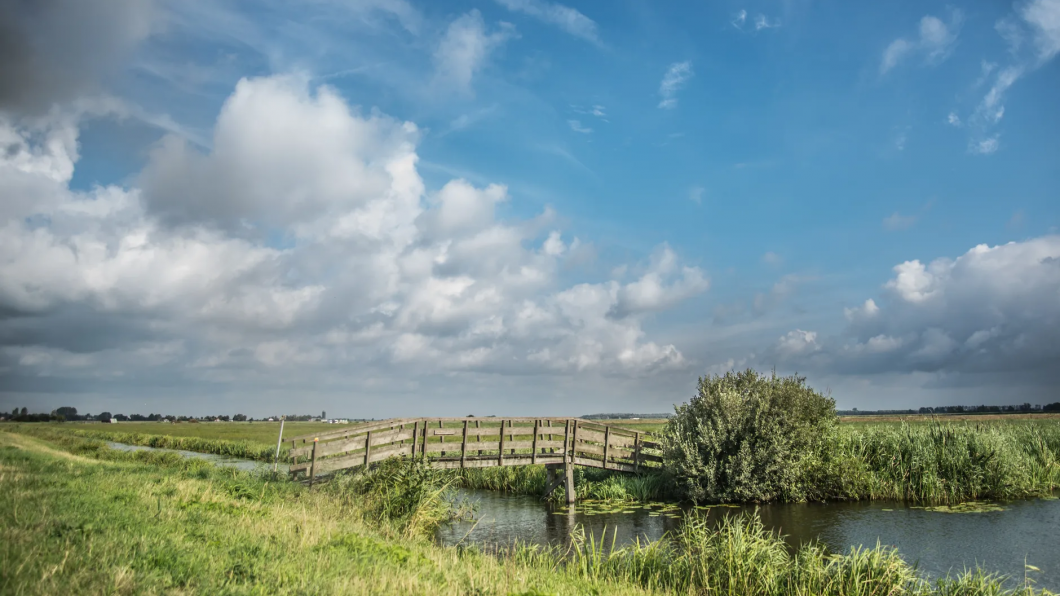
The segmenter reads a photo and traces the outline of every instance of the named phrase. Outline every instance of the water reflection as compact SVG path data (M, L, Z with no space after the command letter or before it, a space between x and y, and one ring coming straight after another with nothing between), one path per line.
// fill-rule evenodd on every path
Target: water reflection
M819 541L833 552L847 552L851 547L883 545L897 547L905 559L930 576L937 577L977 566L1024 581L1024 562L1042 570L1029 575L1039 587L1060 591L1060 500L1036 500L1004 503L1004 511L959 514L934 512L889 502L780 504L757 507L765 526L780 531L791 548L806 542ZM461 491L461 497L477 504L476 521L450 524L439 531L438 540L444 544L476 544L488 549L506 546L514 542L566 546L577 523L599 543L621 547L634 541L657 540L667 531L679 528L683 511L668 513L657 508L623 507L620 511L582 506L559 512L533 497L505 495L487 491ZM754 507L701 509L695 513L712 519L755 509Z
M132 445L107 441L108 447L120 451L154 451L175 453L187 458L203 459L220 466L231 467L245 471L272 470L274 465L256 461L213 454L171 449L165 449L143 446ZM278 470L286 472L290 464L279 464Z

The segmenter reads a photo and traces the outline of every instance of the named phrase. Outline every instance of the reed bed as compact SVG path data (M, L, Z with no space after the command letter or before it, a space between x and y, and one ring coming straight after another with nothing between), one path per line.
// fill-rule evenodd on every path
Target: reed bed
M950 504L980 499L1002 500L1045 496L1060 487L1060 421L1043 422L939 423L928 425L890 424L841 428L830 437L803 477L807 496L811 500L854 499L889 499L932 504Z

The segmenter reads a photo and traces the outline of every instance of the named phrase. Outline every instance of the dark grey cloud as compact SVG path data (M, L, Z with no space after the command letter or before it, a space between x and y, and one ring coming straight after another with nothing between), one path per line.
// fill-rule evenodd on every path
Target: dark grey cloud
M0 110L21 114L38 115L46 112L56 103L75 99L83 93L97 91L101 80L113 74L126 54L140 41L150 34L158 18L157 8L152 0L6 0L0 4Z

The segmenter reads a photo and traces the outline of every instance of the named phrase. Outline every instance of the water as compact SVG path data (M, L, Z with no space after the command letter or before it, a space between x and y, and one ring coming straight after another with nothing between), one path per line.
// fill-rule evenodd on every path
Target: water
M121 451L154 451L176 453L184 457L190 458L203 459L220 466L231 467L246 471L271 470L273 465L263 462L227 456L180 450L158 448L132 445L108 441L107 444L110 448ZM286 472L290 464L280 464L278 470Z
M760 506L758 510L765 526L781 531L790 546L818 539L833 552L848 552L852 546L874 547L877 543L897 548L905 560L930 577L941 577L978 566L1023 581L1026 563L1042 570L1028 575L1040 587L1060 592L1060 500L1030 500L1002 504L1004 511L959 514L935 512L887 502L784 504ZM635 540L655 540L680 525L681 510L672 515L660 514L658 509L636 509L628 513L594 513L576 505L571 512L558 512L535 497L507 495L486 491L461 491L460 497L476 504L476 521L460 521L439 529L437 538L443 544L477 544L487 548L509 545L514 541L543 545L565 545L573 525L581 524L600 541L606 529L605 545L623 546ZM755 509L753 508L715 508L697 513L714 517Z

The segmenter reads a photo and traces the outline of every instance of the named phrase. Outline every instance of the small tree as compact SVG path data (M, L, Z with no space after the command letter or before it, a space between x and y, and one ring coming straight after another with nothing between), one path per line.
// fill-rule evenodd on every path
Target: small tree
M247 416L243 414L237 414L233 416L233 421L245 421L247 420Z
M20 413L21 416L27 416L28 414L28 410L26 407L22 407Z
M105 411L98 415L97 420L104 421L106 421L112 418L112 414L107 411Z
M806 385L804 376L782 377L761 375L750 369L739 373L732 372L699 379L698 394L687 403L676 407L676 412L663 431L664 465L675 478L679 490L694 501L749 501L800 500L805 496L801 481L805 467L813 460L822 441L833 429L837 419L834 400L822 395Z

